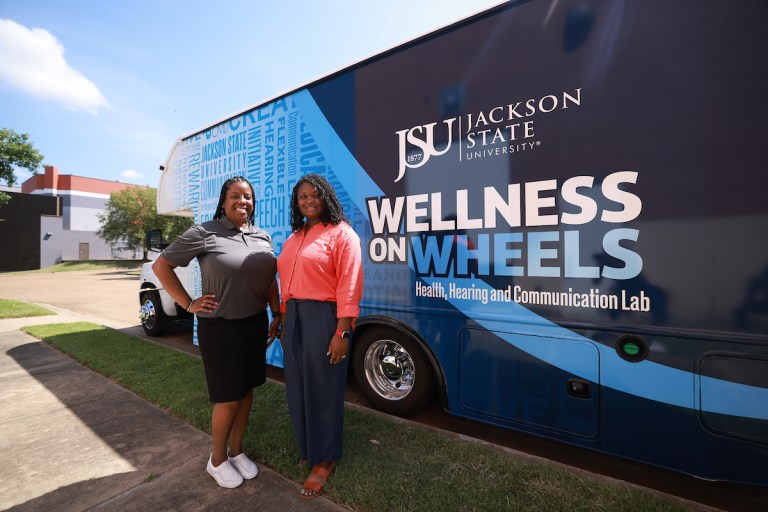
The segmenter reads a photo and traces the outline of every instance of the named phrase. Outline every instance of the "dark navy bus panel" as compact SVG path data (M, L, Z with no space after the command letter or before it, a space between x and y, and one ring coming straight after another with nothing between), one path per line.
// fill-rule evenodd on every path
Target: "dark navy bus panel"
M256 188L256 222L272 234L277 251L290 233L289 204L292 186L305 173L322 173L334 185L363 244L365 281L362 310L353 338L352 371L371 404L392 414L408 415L437 399L450 413L705 478L768 485L768 187L766 128L768 79L768 4L762 0L531 1L505 4L385 52L180 138L167 160L158 195L159 212L193 215L198 222L211 219L223 180L244 174ZM270 364L282 365L279 343L268 354Z

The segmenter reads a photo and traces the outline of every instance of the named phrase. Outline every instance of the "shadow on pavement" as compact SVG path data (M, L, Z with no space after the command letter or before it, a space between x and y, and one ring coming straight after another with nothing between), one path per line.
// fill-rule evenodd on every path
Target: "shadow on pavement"
M204 472L211 440L208 435L160 409L101 375L90 370L49 346L19 331L0 332L0 448L4 461L0 468L0 510L26 511L51 510L64 511L97 508L101 510L242 510L273 511L345 510L324 498L306 502L297 498L298 485L260 464L260 476L233 490L223 490Z

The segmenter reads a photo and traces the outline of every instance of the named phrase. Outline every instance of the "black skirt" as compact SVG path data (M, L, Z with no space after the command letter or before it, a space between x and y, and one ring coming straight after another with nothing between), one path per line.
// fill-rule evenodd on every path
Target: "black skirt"
M266 379L266 345L268 337L268 317L265 310L261 313L247 318L233 320L222 318L206 318L198 317L197 322L198 341L204 367L210 400L215 403L235 401L242 399L255 387L264 383Z

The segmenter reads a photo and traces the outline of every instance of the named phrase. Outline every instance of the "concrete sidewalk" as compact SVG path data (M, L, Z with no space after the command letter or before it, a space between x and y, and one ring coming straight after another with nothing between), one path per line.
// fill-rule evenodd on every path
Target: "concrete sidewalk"
M322 497L309 501L298 498L299 485L260 464L260 475L234 490L221 489L205 470L211 443L210 436L174 417L18 329L26 325L93 320L52 308L58 312L57 316L7 320L0 320L0 451L3 462L0 466L0 510L27 511L51 510L64 511L102 510L171 511L342 511L346 509Z

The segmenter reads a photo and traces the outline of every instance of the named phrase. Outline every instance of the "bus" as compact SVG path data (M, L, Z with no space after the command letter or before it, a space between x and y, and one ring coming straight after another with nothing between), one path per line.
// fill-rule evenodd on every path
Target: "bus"
M366 284L353 338L350 371L374 408L406 417L435 399L451 414L706 479L768 486L768 143L767 3L762 0L642 0L530 0L504 3L246 108L178 138L162 168L157 212L211 220L224 179L242 174L254 185L256 224L270 233L277 253L290 233L289 206L292 187L303 174L320 173L332 183L362 244ZM270 365L283 364L278 342L267 352Z

